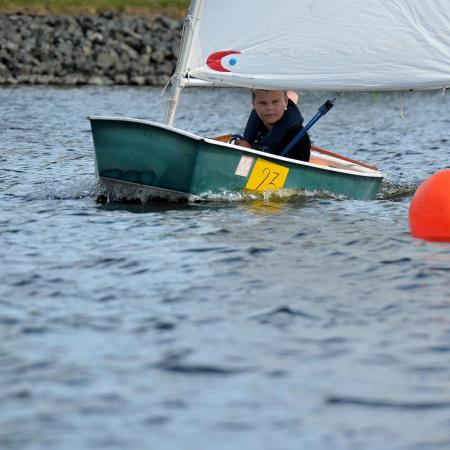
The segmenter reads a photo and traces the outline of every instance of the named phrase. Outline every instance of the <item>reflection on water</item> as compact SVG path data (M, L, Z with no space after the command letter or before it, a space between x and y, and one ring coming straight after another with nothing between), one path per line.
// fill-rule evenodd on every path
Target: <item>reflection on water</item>
M248 209L258 215L258 214L263 216L268 215L275 214L279 214L286 210L286 206L288 205L289 201L288 199L280 199L279 201L269 200L262 200L250 202L246 205ZM295 206L300 207L297 201Z

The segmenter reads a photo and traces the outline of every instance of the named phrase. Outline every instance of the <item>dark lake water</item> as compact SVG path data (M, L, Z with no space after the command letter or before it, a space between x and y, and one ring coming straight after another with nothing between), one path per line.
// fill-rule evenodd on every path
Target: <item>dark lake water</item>
M335 108L311 130L312 143L379 166L387 177L378 200L365 202L313 194L240 201L231 196L185 205L98 205L89 115L120 115L162 121L166 104L159 88L67 88L20 87L0 89L0 449L244 450L446 450L450 448L450 245L416 241L409 235L408 208L415 189L429 175L450 165L450 95L441 93L348 94L339 96ZM251 103L247 92L238 89L190 90L184 93L177 124L180 128L207 135L242 131ZM307 121L328 96L322 94L303 94L300 107Z

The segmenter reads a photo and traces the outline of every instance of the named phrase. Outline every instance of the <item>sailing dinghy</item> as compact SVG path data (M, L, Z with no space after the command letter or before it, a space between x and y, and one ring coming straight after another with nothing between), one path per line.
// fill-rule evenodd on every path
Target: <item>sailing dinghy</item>
M181 92L191 78L217 86L235 86L251 88L308 91L345 91L438 89L450 86L450 3L446 0L404 0L393 2L377 0L327 0L301 1L291 0L280 3L274 0L228 0L225 4L220 0L193 0L185 21L179 59L172 83L165 124L136 119L115 117L90 117L95 150L96 169L100 184L108 193L119 192L122 197L158 197L173 200L202 198L207 195L238 191L319 190L358 199L375 199L383 178L377 168L313 146L310 161L305 162L237 146L220 138L206 138L175 128L173 124Z

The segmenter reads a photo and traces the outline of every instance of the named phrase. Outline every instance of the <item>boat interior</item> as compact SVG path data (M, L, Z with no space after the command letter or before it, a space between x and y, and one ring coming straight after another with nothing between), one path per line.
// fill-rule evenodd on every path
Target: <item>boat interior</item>
M311 146L311 154L309 163L321 166L344 170L358 171L367 173L369 168L370 171L378 171L378 167L370 165L364 163L315 146ZM221 142L229 143L232 138L232 134L228 134L219 136L217 136L211 139Z

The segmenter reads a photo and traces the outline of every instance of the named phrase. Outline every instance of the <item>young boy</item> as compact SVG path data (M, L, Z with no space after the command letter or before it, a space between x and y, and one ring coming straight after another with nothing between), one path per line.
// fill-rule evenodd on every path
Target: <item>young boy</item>
M272 90L258 90L252 90L252 97L253 109L249 117L244 133L243 139L235 143L248 148L252 148L270 153L279 155L294 138L303 128L303 118L298 108L294 102L288 98L288 91ZM309 161L311 143L307 133L288 153L287 157L304 161Z

